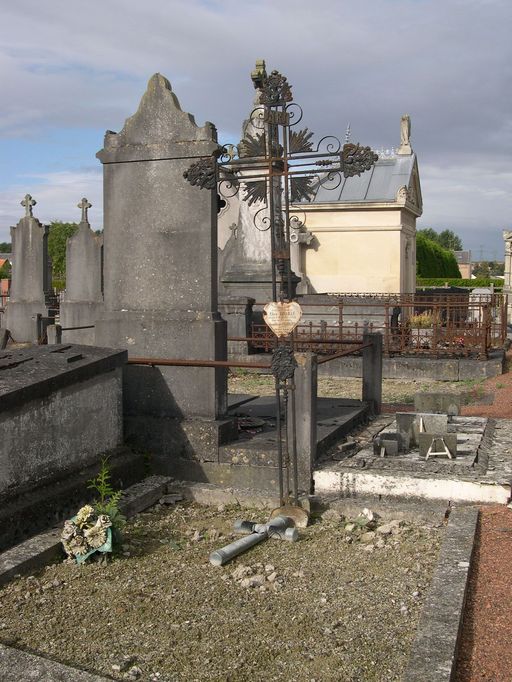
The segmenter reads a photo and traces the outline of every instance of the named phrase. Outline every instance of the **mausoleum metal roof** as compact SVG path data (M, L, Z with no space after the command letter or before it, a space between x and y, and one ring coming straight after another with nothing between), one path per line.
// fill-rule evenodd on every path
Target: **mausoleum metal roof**
M343 178L339 187L331 190L326 187L320 186L312 203L329 203L342 202L346 203L361 202L367 203L394 202L399 188L403 186L409 186L416 156L414 154L387 156L380 157L372 169L359 176Z

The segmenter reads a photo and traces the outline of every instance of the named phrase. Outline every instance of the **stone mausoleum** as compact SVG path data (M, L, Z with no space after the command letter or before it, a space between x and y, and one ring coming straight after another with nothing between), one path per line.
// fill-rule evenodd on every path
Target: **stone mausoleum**
M312 235L312 241L301 243L300 262L307 283L307 293L359 293L413 293L416 285L416 220L422 213L422 200L417 158L411 147L409 135L410 127L409 117L402 118L402 143L398 149L378 151L379 160L368 173L344 179L336 190L320 187L311 203L300 206L304 216L304 229Z

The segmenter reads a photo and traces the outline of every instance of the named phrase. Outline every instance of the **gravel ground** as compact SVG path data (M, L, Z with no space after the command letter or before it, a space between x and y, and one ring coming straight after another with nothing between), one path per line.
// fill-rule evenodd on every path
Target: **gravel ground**
M449 392L474 392L481 383L479 380L475 381L449 382L426 379L419 380L383 379L383 403L395 403L406 404L414 402L414 394L418 392L432 392L436 391ZM251 393L261 395L274 395L274 381L272 376L246 372L230 375L229 382L229 393ZM336 378L318 377L318 396L323 397L332 397L361 399L362 385L362 380L358 378Z
M299 543L269 540L222 568L211 567L208 554L231 539L234 518L264 519L261 513L232 507L215 509L182 503L175 507L157 507L131 521L126 527L124 553L106 564L92 563L79 567L69 563L56 564L36 575L15 580L0 591L0 641L118 679L135 679L159 682L209 680L240 682L262 680L318 682L337 680L365 682L398 680L404 667L437 556L442 533L442 527L390 524L379 531L351 529L336 511L329 511L302 532Z

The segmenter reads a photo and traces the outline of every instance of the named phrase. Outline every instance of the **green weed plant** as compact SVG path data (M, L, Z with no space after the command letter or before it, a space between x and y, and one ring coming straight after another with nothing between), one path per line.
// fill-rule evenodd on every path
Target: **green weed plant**
M97 514L104 514L108 515L112 523L113 539L115 543L120 542L122 530L126 522L126 518L121 513L119 506L123 491L114 489L111 483L111 472L107 456L101 460L100 470L97 476L87 482L87 487L97 492L98 498L93 501L93 505Z

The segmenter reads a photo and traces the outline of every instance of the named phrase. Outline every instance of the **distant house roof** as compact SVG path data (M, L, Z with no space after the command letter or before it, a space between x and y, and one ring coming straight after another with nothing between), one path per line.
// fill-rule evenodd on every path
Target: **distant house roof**
M453 252L455 256L456 260L458 264L471 264L471 251L467 250L462 250L460 251L455 251Z
M8 262L7 259L3 258L0 258L0 268L2 268L5 263Z
M404 186L409 187L416 160L415 153L402 155L398 154L390 157L385 156L379 159L371 170L350 178L343 178L339 187L331 190L320 186L312 203L353 202L360 202L371 203L396 201L397 193L400 188Z

